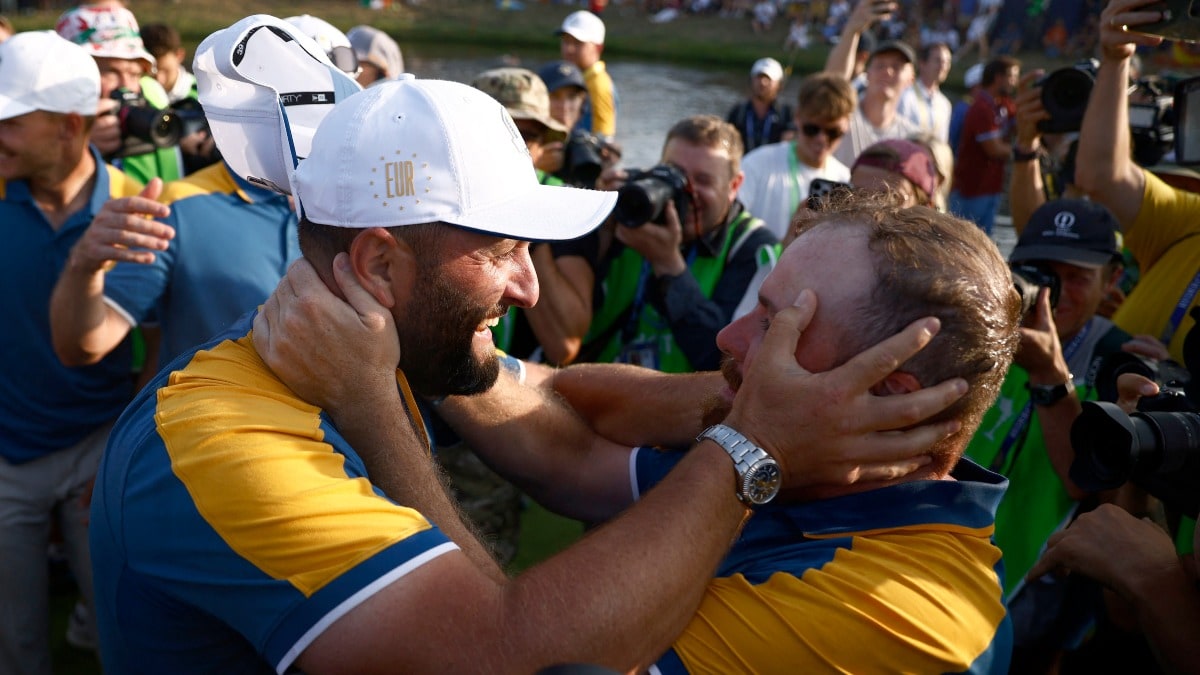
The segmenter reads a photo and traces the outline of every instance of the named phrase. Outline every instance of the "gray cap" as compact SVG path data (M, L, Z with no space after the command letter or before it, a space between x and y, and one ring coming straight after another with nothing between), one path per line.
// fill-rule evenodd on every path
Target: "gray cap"
M368 25L360 25L354 27L346 34L359 61L373 64L381 70L385 79L393 79L405 71L401 50L396 42L386 33Z

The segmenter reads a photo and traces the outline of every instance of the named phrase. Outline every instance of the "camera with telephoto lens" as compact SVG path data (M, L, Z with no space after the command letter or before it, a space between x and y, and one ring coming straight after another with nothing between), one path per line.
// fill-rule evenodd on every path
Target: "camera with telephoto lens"
M1041 288L1048 288L1050 292L1050 303L1051 309L1056 308L1061 292L1061 282L1057 274L1050 267L1027 262L1009 264L1015 288L1020 296L1021 304L1021 316L1028 316L1036 306L1038 294Z
M564 146L562 167L558 176L567 184L579 187L594 188L603 167L603 155L604 143L594 135L575 128L571 133Z
M1041 102L1049 118L1038 122L1037 129L1043 133L1061 133L1077 131L1080 129L1091 91L1094 84L1099 65L1095 59L1088 59L1079 62L1072 66L1053 71L1036 81L1034 86L1041 87Z
M1200 510L1200 405L1200 388L1195 371L1200 362L1200 331L1191 329L1183 346L1186 369L1168 360L1154 364L1136 357L1110 357L1096 370L1097 393L1108 401L1086 401L1071 428L1071 444L1077 456L1070 469L1070 478L1083 489L1091 491L1111 490L1131 481L1179 512L1194 518ZM1127 372L1135 372L1155 380L1160 386L1160 394L1139 399L1137 411L1128 415L1112 401L1116 400L1116 378Z
M1154 79L1142 79L1135 84L1131 97L1128 113L1135 162L1142 166L1152 166L1158 164L1175 143L1175 120L1174 97L1165 93L1164 85Z
M691 187L686 175L678 168L669 164L660 164L646 171L630 170L626 182L619 188L613 216L620 225L633 228L639 227L648 222L665 225L665 210L668 202L674 202L680 222L685 222L691 203Z
M124 89L119 89L110 94L120 105L114 113L118 118L122 140L122 147L115 153L114 157L126 157L149 153L156 149L177 146L185 128L179 115L173 109L158 109L149 105L140 93Z

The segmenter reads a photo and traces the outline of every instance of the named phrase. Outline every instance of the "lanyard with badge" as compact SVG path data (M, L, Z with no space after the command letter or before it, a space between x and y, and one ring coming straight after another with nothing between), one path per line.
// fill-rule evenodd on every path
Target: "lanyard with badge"
M1005 470L1011 471L1023 446L1034 409L1033 401L1027 401L1002 442L1001 446L989 467L992 471L1006 475ZM1093 324L1090 320L1063 349L1064 361L1069 364L1083 343ZM1010 452L1019 439L1021 443L1016 446L1017 452L1012 454L1012 462L1007 462Z
M1161 336L1161 340L1164 345L1169 345L1180 325L1184 316L1200 291L1200 271L1197 271L1175 307Z
M647 286L652 276L650 261L643 260L631 310L620 334L621 349L614 362L634 364L657 370L659 366L659 335L653 332L648 335L640 333L640 327L646 303ZM693 243L686 257L686 266L690 270L697 256L697 247ZM662 330L668 327L662 322L660 316L660 324L654 327Z

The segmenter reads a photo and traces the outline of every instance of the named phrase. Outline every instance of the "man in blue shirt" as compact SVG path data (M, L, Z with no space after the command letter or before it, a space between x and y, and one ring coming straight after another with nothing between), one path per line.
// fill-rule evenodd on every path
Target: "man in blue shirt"
M7 321L0 338L0 557L0 672L17 675L48 675L51 671L48 626L49 605L46 554L52 522L56 519L65 540L70 564L86 604L91 605L92 589L87 537L87 493L112 423L133 395L131 341L120 340L105 358L86 368L65 368L51 348L48 308L51 290L74 245L107 200L135 193L141 185L105 163L87 141L100 93L100 74L92 58L82 49L49 32L25 32L0 45L0 221L4 226L6 245L0 253L0 308Z

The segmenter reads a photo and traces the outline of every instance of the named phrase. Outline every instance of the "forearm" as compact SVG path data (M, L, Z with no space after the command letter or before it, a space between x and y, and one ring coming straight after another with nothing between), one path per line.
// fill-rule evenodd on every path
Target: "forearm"
M417 510L459 546L476 567L495 580L503 580L505 576L475 534L465 523L460 512L449 496L425 443L417 434L415 425L422 422L412 419L398 392L377 396L369 406L346 406L343 412L328 411L337 429L364 461L370 481L397 503Z
M1019 235L1023 230L1033 212L1046 201L1044 186L1041 172L1040 161L1036 159L1025 161L1014 161L1012 172L1010 194L1010 207L1013 227ZM1018 146L1019 151L1029 150Z
M523 574L505 593L506 623L514 636L531 636L526 648L545 647L552 658L605 665L623 670L648 665L664 651L689 622L717 565L736 536L748 512L733 494L734 472L729 457L712 442L698 445L659 486L649 492L639 503L568 550Z
M677 447L686 446L703 430L702 415L705 405L716 397L724 382L719 372L668 374L628 364L578 364L556 372L551 385L586 421L600 436L624 445Z
M590 268L584 260L575 256L566 256L555 260L548 244L535 247L532 256L541 291L538 303L525 311L531 327L549 362L556 364L570 363L577 355L590 324L592 312L591 294L594 277Z
M1071 425L1081 412L1081 405L1075 393L1072 393L1052 405L1036 407L1038 422L1041 428L1048 457L1055 472L1071 499L1079 500L1091 494L1077 486L1071 479L1069 474L1075 455L1070 438Z
M63 363L69 366L93 365L104 357L124 339L131 326L117 315L104 301L104 269L87 269L72 258L67 263L52 292L50 308L51 335L55 352Z
M861 34L854 29L849 21L842 32L837 44L831 49L827 57L824 70L827 72L839 75L848 80L852 80L856 53Z
M1128 59L1115 61L1106 59L1101 62L1081 127L1076 159L1075 182L1094 199L1111 210L1124 227L1130 227L1141 205L1144 180L1141 169L1132 161L1128 114Z
M1137 598L1134 602L1139 622L1164 672L1195 674L1200 673L1200 644L1195 639L1200 627L1200 593L1180 563L1172 569L1156 574L1147 587L1137 591Z
M610 442L596 434L549 386L537 387L521 384L504 372L489 392L469 397L449 397L438 408L438 413L476 452L489 466L517 485L538 502L557 513L588 521L605 520L628 506L632 499L628 469L629 446Z

